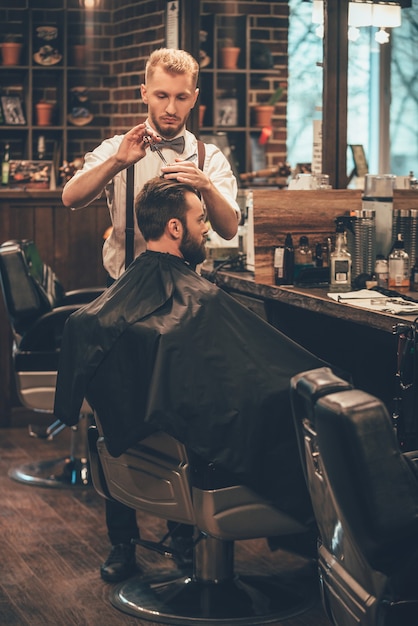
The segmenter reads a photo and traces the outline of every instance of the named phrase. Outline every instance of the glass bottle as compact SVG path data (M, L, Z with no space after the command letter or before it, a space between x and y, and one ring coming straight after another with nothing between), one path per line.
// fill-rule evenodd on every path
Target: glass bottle
M294 249L292 237L291 233L287 233L285 240L284 261L284 284L293 284L294 268Z
M10 146L11 145L7 144L5 146L3 158L2 163L2 185L6 186L9 184L10 168Z
M375 263L375 268L374 272L377 283L378 286L387 289L388 287L388 261L381 255L377 255Z
M404 290L408 290L410 283L410 266L409 257L404 248L404 242L402 234L398 233L397 237L392 250L388 257L389 277L389 289Z
M294 249L292 237L290 233L287 233L284 246L279 247L275 249L274 260L274 265L275 285L286 285L293 284L294 268Z
M351 271L352 263L351 254L348 252L347 247L344 224L343 220L337 220L335 242L335 248L330 255L330 292L346 292L351 290Z
M320 268L324 266L323 251L323 246L321 242L317 242L315 245L315 257L314 262L315 260L315 267Z
M38 160L43 160L45 155L46 148L45 143L45 136L43 135L39 135L37 143L37 146Z
M294 253L294 279L296 280L303 270L307 268L314 267L313 254L311 249L309 245L309 240L306 235L302 235L299 240L299 245L295 248Z

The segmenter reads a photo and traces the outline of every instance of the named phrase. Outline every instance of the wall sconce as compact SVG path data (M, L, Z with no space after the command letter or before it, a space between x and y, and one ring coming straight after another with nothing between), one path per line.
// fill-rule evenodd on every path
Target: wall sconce
M373 2L357 0L352 0L349 3L348 26L349 24L348 36L349 40L356 41L360 35L359 27L375 26L380 29L375 35L376 41L381 44L389 42L389 34L385 28L393 28L401 26L401 5L395 2ZM313 0L312 22L318 25L315 32L319 37L323 37L324 32L323 25L324 18L323 13L324 9L323 0Z

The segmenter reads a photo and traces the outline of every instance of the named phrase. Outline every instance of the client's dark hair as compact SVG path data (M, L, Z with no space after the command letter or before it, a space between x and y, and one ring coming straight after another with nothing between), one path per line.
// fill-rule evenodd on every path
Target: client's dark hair
M137 222L145 241L154 240L159 239L163 234L167 223L170 219L175 218L179 219L183 226L187 225L185 216L187 211L185 204L185 192L189 191L201 198L196 189L187 184L181 183L175 180L167 180L161 177L156 177L147 182L137 196L135 202L135 210Z

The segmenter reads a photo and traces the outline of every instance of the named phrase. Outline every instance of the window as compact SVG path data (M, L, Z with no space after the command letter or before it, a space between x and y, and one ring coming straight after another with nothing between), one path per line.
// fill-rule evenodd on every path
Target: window
M392 30L389 44L380 45L374 40L375 27L361 28L358 41L349 41L348 96L347 144L363 145L369 165L369 171L373 173L390 173L398 175L407 175L411 169L418 174L418 5L415 0L411 8L402 10L402 26ZM289 45L289 71L287 129L287 157L293 168L298 162L310 162L312 158L313 123L316 107L321 106L322 92L322 40L315 32L317 25L312 23L312 3L304 0L290 0ZM348 175L353 167L351 151L346 154Z

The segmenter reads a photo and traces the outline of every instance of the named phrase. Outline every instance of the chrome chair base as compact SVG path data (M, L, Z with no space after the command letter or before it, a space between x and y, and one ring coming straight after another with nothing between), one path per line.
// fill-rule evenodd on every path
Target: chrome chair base
M276 623L281 620L288 619L307 611L316 603L315 593L282 583L279 578L258 576L236 576L231 580L218 583L198 580L192 576L184 576L175 580L135 577L121 584L113 590L110 599L113 606L121 611L130 615L157 623L186 626L199 624L207 626L252 626Z
M10 478L19 482L35 486L58 488L71 487L84 487L91 484L90 471L88 459L74 459L70 457L63 457L65 458L54 459L41 462L28 463L9 470L8 474Z
M88 450L88 429L94 417L90 413L81 415L78 424L71 428L71 437L70 452L66 457L25 464L9 470L8 475L12 479L22 483L37 486L58 488L71 487L89 487L92 483Z

